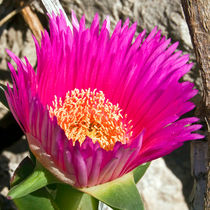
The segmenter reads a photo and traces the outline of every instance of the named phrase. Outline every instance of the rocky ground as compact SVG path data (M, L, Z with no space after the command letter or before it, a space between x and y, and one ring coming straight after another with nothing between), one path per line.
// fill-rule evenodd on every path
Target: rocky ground
M163 34L167 37L171 37L173 42L178 40L180 43L179 47L184 54L189 53L191 58L191 62L195 62L192 45L186 22L180 4L180 0L109 0L100 1L98 0L62 0L61 3L69 16L72 9L74 9L79 18L85 12L88 24L90 24L95 12L98 12L102 21L108 14L110 17L112 30L119 19L125 20L128 16L132 22L137 21L138 25L137 31L139 32L146 28L149 33L156 24L161 29ZM142 180L138 185L140 192L145 203L146 210L173 210L177 209L184 210L188 210L189 198L193 185L193 181L190 172L190 159L189 144L188 144L163 159L159 159L153 162ZM9 184L9 180L13 172L19 163L27 154L27 145L22 133L4 106L0 105L0 162L0 209L15 209L11 201L6 199ZM18 14L4 25L0 27L0 81L3 85L10 81L7 63L10 59L5 52L6 47L22 58L26 55L33 66L36 67L36 60L34 44L31 36L31 32L20 14ZM0 0L0 19L16 8L14 0ZM195 64L193 70L183 79L193 81L199 90L201 86L201 81ZM33 4L34 9L41 19L44 26L47 27L47 22L39 5L36 0ZM193 100L198 106L200 99L199 94Z

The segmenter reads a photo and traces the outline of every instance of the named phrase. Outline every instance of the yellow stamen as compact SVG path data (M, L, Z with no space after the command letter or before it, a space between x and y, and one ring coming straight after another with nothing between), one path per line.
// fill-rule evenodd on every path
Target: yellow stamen
M50 117L52 118L56 116L58 124L65 132L66 135L69 140L72 139L74 145L77 140L82 144L86 138L86 136L90 137L94 143L99 142L100 146L106 150L112 150L116 142L119 141L124 144L127 142L132 135L131 129L130 122L126 124L125 121L126 115L124 118L121 113L123 111L120 109L118 104L114 105L107 99L105 97L102 91L97 92L96 89L92 91L88 90L82 90L75 89L70 92L67 92L64 102L60 97L58 101L56 96L53 102L53 106L49 108Z

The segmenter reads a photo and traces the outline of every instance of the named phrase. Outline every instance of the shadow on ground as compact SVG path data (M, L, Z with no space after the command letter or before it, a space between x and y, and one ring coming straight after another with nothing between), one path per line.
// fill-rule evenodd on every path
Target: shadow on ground
M182 147L176 150L169 155L165 156L164 159L167 166L182 183L182 189L185 200L189 208L189 202L190 202L189 198L193 187L193 178L191 174L191 170L190 153L190 142L186 142Z
M28 151L28 148L27 141L21 139L15 143L10 147L3 151L0 155L0 192L7 191L8 191L10 183L11 176L10 170L11 172L11 163L14 164L14 163L18 164L20 164L15 162L19 161L17 158L18 155ZM5 193L1 193L0 196L0 209L3 210L16 210L16 208L13 202L6 197ZM5 155L8 154L8 153L13 155Z

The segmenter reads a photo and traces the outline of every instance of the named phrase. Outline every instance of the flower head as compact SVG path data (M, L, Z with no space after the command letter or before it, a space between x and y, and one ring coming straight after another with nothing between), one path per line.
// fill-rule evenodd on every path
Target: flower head
M181 55L180 51L175 52L178 43L170 45L170 39L166 40L155 27L147 37L145 30L132 42L136 29L136 23L129 27L129 19L121 26L120 20L111 35L109 29L109 19L105 20L99 30L99 19L97 14L90 27L86 29L84 16L79 23L74 13L72 13L73 31L67 26L63 15L50 17L50 36L46 30L42 36L41 47L35 39L38 65L36 73L26 58L23 62L12 53L7 51L17 65L17 73L11 64L9 64L13 80L13 91L9 86L6 95L11 110L17 121L26 134L31 150L42 165L62 181L77 187L88 187L104 183L117 178L129 172L141 164L165 155L182 145L184 141L202 138L202 136L192 132L198 130L201 126L193 123L199 120L195 117L180 119L183 114L193 109L195 105L188 100L197 94L197 90L193 89L193 84L189 82L179 82L180 78L191 69L192 64L188 64L189 55Z

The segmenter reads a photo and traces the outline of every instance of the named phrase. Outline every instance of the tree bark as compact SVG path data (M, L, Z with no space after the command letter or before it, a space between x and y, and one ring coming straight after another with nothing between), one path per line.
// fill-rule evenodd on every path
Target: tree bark
M209 132L210 112L210 65L209 61L210 51L210 33L209 35L210 27L210 4L209 0L181 0L187 23L189 28L196 57L197 62L201 73L203 87L202 94L202 101L200 106L198 109L198 114L202 121L206 123ZM208 131L208 142L202 141L196 142L192 145L193 161L193 174L195 178L196 182L196 186L194 192L194 198L192 204L192 209L201 209L210 210L210 137Z

